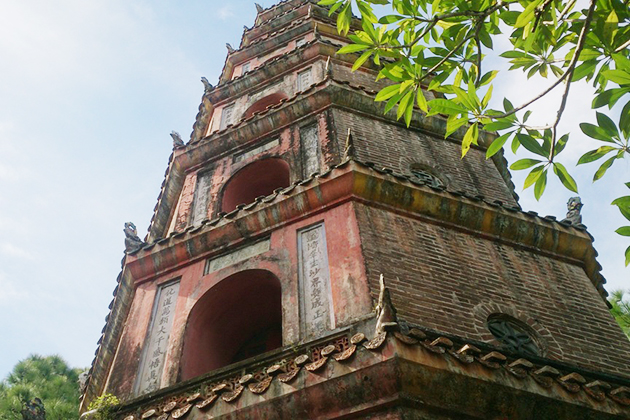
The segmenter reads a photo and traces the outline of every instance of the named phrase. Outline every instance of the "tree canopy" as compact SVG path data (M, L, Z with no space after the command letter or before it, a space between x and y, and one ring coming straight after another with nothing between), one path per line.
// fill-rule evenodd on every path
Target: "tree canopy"
M494 155L508 143L519 158L509 167L514 170L529 170L523 188L533 187L534 196L538 200L545 191L549 174L553 173L568 190L578 193L578 184L560 160L569 140L569 133L559 132L559 124L563 116L572 84L580 80L591 82L597 92L591 104L596 113L597 125L581 122L577 141L593 142L592 149L579 158L578 165L604 160L594 172L593 181L599 180L614 163L630 154L630 0L354 0L362 19L362 29L348 34L351 43L341 48L338 53L357 54L353 70L370 60L380 67L378 77L392 81L376 95L376 100L385 102L385 113L395 109L397 117L410 124L415 106L429 115L441 114L447 117L446 138L458 130L462 132L462 158L478 140L480 129L500 133L487 148L487 157ZM524 72L527 79L537 75L550 81L521 105L514 105L509 98L503 98L502 109L491 109L490 102L493 95L493 81L498 73L497 60L485 60L488 51L494 48L499 37L508 40L511 49L502 51L499 58L508 62L510 71ZM551 122L541 127L528 124L532 105L554 91L562 91L556 114ZM330 14L336 13L338 31L347 35L352 25L352 0L321 0L318 4L330 6ZM612 201L630 222L630 195ZM617 228L617 234L630 237L630 225ZM611 118L615 105L622 110L616 122ZM630 246L625 250L626 266L630 263ZM435 98L427 98L426 91L434 91ZM386 6L377 13L375 6Z
M630 303L625 297L625 293L621 290L617 290L612 293L608 300L612 306L611 311L612 315L613 315L625 334L626 334L630 340Z
M0 383L0 420L23 420L22 411L27 403L31 403L38 397L44 404L47 420L78 420L79 390L78 379L82 369L70 368L62 358L56 355L44 357L37 355L33 355L17 363L10 374Z

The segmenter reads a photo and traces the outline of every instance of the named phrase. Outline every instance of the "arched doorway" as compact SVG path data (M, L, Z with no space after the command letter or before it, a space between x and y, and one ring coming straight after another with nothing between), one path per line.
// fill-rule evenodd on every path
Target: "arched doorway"
M285 94L280 92L276 92L262 98L258 100L248 108L245 112L243 116L244 119L251 117L255 113L264 111L268 107L275 105L279 103L284 99L289 98Z
M265 270L247 270L232 275L221 281L205 293L192 308L187 323L180 365L180 379L185 380L204 374L210 371L280 347L282 343L282 321L281 288L280 282L274 274Z
M290 184L290 178L289 165L283 160L279 158L268 158L253 163L245 167L238 172L229 180L224 188L222 199L222 211L229 212L235 209L238 204L247 204L253 202L257 197L271 194L275 189L288 187Z

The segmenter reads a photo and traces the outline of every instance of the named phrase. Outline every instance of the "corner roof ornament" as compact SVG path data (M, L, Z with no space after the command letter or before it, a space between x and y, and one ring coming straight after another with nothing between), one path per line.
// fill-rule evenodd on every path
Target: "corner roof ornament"
M567 206L567 210L566 218L561 221L564 222L569 222L574 225L578 225L582 223L581 207L582 209L583 205L581 201L580 197L571 197L568 201Z
M214 86L210 83L206 77L201 77L201 82L203 83L204 87L204 93L207 93L213 90L214 88Z
M125 242L125 252L130 253L134 252L141 248L145 243L139 238L137 234L137 230L135 224L131 222L127 222L124 224Z
M174 149L183 147L186 145L185 144L179 133L173 130L170 134L173 140L173 147Z
M344 157L343 155L344 160L353 160L355 157L355 150L353 138L351 131L351 128L348 128L348 132L346 140L344 152Z
M256 3L255 2L255 6L258 14L262 13L264 9L260 4Z
M392 328L398 326L396 314L396 311L391 301L389 289L385 287L384 278L383 274L381 274L379 280L380 289L378 302L376 308L377 319L376 330L376 335L381 334Z

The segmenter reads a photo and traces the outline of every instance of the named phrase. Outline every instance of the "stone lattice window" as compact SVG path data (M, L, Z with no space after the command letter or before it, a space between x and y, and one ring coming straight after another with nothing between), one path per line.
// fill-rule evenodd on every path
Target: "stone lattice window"
M312 72L310 68L308 69L303 71L297 74L297 90L299 91L303 91L307 89L311 86L312 82Z
M441 179L436 176L427 170L418 166L412 165L410 169L411 174L416 180L424 182L429 185L438 186L445 186Z
M528 355L539 356L541 351L533 337L533 333L527 330L528 328L515 319L503 314L492 315L488 318L487 325L488 329L497 340L507 348L512 351Z

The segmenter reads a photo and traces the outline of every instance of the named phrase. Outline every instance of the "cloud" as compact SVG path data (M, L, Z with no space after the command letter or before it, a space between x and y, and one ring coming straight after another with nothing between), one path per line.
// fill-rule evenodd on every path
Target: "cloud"
M0 253L12 258L15 258L31 260L35 258L27 251L13 244L7 242L0 244Z
M226 20L231 17L236 16L229 5L226 5L222 7L217 11L218 17L222 20Z
M7 302L18 300L22 300L28 297L27 289L23 288L18 288L7 279L5 273L0 272L0 302L6 301Z

